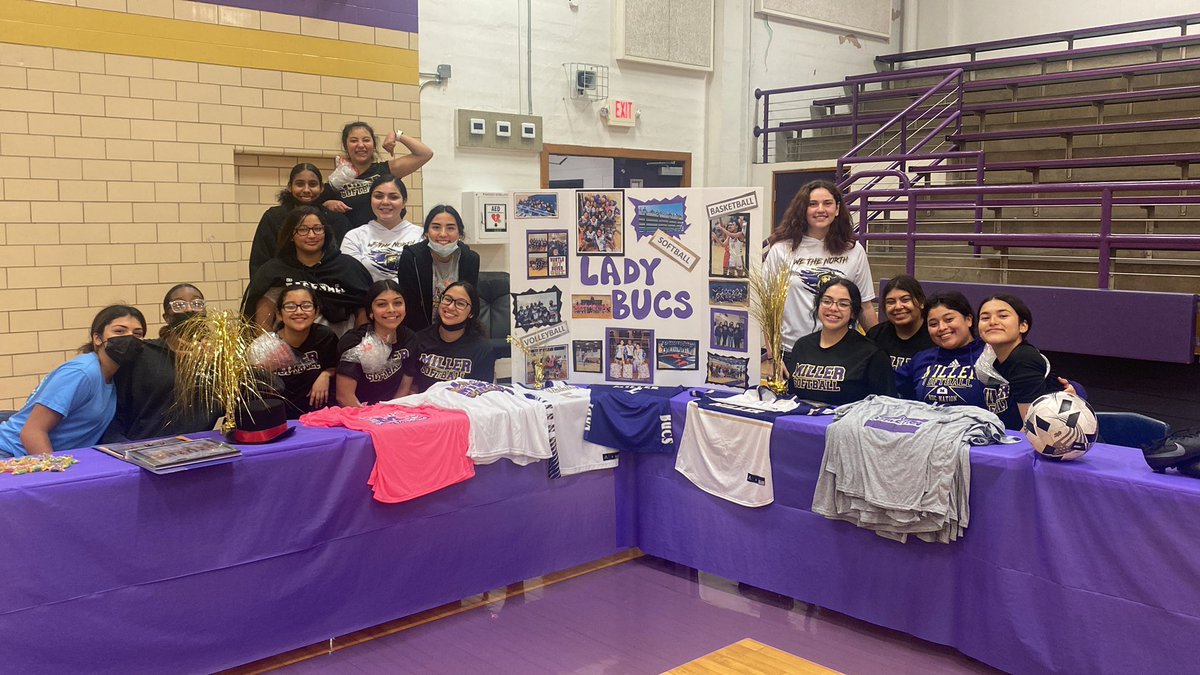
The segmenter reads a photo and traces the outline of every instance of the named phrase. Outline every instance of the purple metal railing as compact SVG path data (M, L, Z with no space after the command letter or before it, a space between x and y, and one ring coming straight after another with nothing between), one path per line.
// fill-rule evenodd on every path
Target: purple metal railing
M1092 249L1098 251L1098 288L1105 289L1111 286L1112 253L1116 250L1149 250L1200 251L1200 235L1155 235L1113 234L1113 207L1119 205L1179 205L1200 204L1200 196L1180 195L1180 191L1200 191L1200 180L1176 181L1077 183L1022 185L916 187L905 183L906 176L899 172L893 172L904 187L900 189L871 188L850 193L846 196L847 207L859 211L859 235L866 241L904 241L906 245L906 272L915 274L916 243L923 241L959 242L969 243L977 248L984 245L1003 247ZM1077 196L1050 198L1054 204L1069 206L1098 206L1101 212L1096 234L1043 233L1029 234L997 234L979 232L951 233L917 233L917 214L919 210L1044 206L1049 200L1040 196L1012 199L988 199L992 195L1027 194L1031 193L1076 193ZM866 232L867 212L873 209L891 211L906 210L906 232L888 233ZM1158 193L1170 190L1177 193L1119 197L1117 193ZM952 198L963 195L973 197L972 201L958 201Z
M883 129L893 125L904 115L910 121L919 121L920 117L929 112L929 108L913 112L944 87L947 80L957 81L955 107L961 117L962 70L947 68L936 74L944 76L943 81L931 87L911 105L899 114L893 115L882 114L863 115L859 99L869 85L878 85L908 78L905 73L887 73L863 77L852 83L844 81L770 89L755 89L755 99L762 99L762 121L753 128L754 136L762 138L761 162L766 163L770 161L770 140L772 135L787 132L801 132L805 130L835 127L849 127L851 134L851 143L855 145L855 150L861 150L865 144L859 142L860 126L883 123ZM834 119L800 120L771 123L772 99L802 93L834 88L840 88L851 87L848 114L838 116ZM878 131L871 135L872 140L879 138ZM936 131L945 129L945 125Z
M1171 17L1055 32L1036 35L987 41L969 44L905 52L875 57L876 61L891 69L902 63L927 59L967 55L974 62L978 53L1058 43L1065 43L1067 51L1073 49L1076 40L1125 34L1170 28L1180 28L1180 35L1186 35L1188 26L1200 23L1200 14L1190 14Z

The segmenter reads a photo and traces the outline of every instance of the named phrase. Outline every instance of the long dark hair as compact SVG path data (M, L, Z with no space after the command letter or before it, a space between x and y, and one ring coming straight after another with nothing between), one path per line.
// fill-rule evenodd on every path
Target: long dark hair
M307 171L315 174L319 183L323 183L323 176L320 170L314 165L310 163L298 163L292 167L286 186L277 194L277 199L278 203L287 209L291 209L302 206L295 198L291 191L291 184L299 173Z
M448 285L443 293L442 297L445 297L445 292L457 286L461 287L467 292L471 308L468 316L464 334L486 335L479 317L481 309L481 302L479 294L475 286L469 282L460 279ZM435 326L441 326L440 313L435 305L433 316Z
M404 294L399 284L395 279L385 278L371 284L367 289L364 300L364 308L372 324L375 322L371 315L371 311L374 300L383 293L389 291L395 292L403 298Z
M806 212L813 191L820 189L827 190L833 197L838 208L838 212L824 240L825 247L828 252L836 254L844 253L850 250L857 240L851 222L850 215L845 206L842 193L834 183L824 180L814 180L801 187L786 209L783 215L767 240L767 247L782 241L791 241L793 251L799 244L808 231Z
M315 215L324 229L324 243L323 250L328 250L333 239L330 232L329 226L320 208L305 205L297 207L288 212L285 217L277 241L277 255L281 255L285 252L291 252L294 256L295 248L294 237L296 230L307 216Z
M79 353L94 353L95 349L92 339L97 336L103 337L104 329L114 320L130 316L134 317L141 325L144 336L146 328L146 321L142 312L135 307L123 304L114 304L104 308L95 315L89 330L89 341L78 349Z

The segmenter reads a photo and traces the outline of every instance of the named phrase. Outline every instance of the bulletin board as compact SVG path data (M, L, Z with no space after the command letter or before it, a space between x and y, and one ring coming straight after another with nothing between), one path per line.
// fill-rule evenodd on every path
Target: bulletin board
M546 379L596 384L716 386L737 389L759 383L761 333L749 310L748 275L764 236L762 191L758 188L661 188L613 190L543 190L511 193L509 205L510 282L512 294L512 335L530 348L543 365ZM519 349L513 349L513 381L533 382L533 368Z

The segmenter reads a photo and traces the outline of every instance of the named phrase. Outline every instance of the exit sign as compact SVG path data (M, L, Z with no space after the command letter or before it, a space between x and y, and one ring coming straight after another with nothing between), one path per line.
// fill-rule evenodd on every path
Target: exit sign
M610 126L623 126L630 127L635 126L635 119L636 115L633 101L621 100L614 100L611 107L607 121Z

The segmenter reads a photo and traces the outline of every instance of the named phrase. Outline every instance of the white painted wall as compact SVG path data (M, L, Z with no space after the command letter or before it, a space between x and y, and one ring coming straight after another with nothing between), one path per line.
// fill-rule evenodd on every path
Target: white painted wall
M421 99L421 137L437 154L423 172L424 203L457 202L462 191L536 188L541 177L537 155L454 148L455 109L466 108L522 113L526 111L524 14L527 1L532 3L532 113L543 117L543 140L549 143L691 152L693 186L770 185L752 180L754 89L837 80L847 75L872 71L874 55L895 51L898 44L860 38L861 47L839 42L837 33L752 15L752 0L716 0L716 50L713 74L641 64L618 63L613 55L612 3L599 0L581 0L573 10L565 0L493 0L471 3L421 1L420 6L420 70L431 73L439 63L450 63L455 71L449 83L425 87ZM610 67L610 96L634 100L642 116L634 129L608 128L598 113L602 104L571 99L563 62L594 63ZM501 246L481 247L484 269L504 269L507 263Z
M560 180L579 179L583 180L583 187L590 189L604 189L613 187L614 169L614 162L612 158L600 157L563 156L551 155L549 168L550 174L550 180Z

